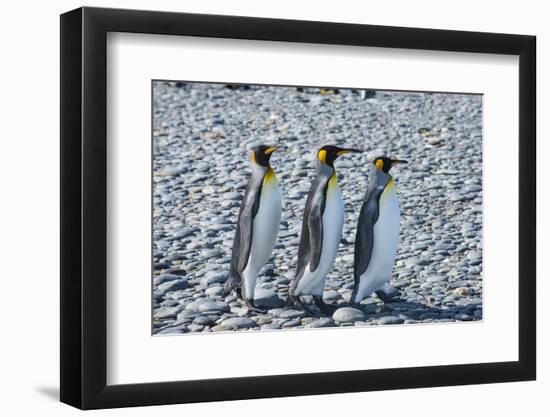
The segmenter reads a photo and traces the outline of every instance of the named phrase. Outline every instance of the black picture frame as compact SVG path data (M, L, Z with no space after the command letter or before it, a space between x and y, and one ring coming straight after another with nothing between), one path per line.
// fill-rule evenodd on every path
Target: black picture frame
M532 36L273 19L84 7L61 15L61 325L61 401L82 409L89 409L321 394L532 380L536 378L536 149L535 141L536 75L536 38ZM107 386L106 304L107 184L106 40L108 32L121 32L312 43L515 55L519 57L519 241L519 360L507 362L334 372L118 385Z

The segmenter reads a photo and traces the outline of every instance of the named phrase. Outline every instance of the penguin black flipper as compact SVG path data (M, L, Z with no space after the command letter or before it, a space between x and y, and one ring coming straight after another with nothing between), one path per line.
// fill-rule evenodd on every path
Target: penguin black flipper
M230 291L235 287L240 284L242 271L246 268L249 259L253 234L253 221L259 209L262 183L257 183L252 177L247 186L239 212L236 232L233 244L232 255L230 270L231 274L226 287L226 292Z
M371 194L368 200L364 202L361 208L355 242L355 253L361 255L354 258L354 268L356 283L361 275L365 272L368 267L372 253L374 238L373 231L374 225L379 216L378 199L380 194L377 196Z
M322 178L317 178L309 191L304 212L298 255L297 271L295 279L292 284L292 289L296 288L305 271L307 266L310 265L312 271L316 270L319 264L322 252L323 230L322 216L324 212L326 192L328 181L321 185Z
M374 226L379 216L379 203L380 197L385 187L385 180L382 186L379 178L374 178L365 195L365 199L361 207L356 234L354 255L354 288L351 300L354 300L357 291L359 287L360 276L364 274L367 269L371 259L374 242Z
M312 197L310 201L310 207L309 214L307 217L308 221L309 241L311 250L310 255L310 265L311 271L315 271L317 268L320 262L322 252L323 234L323 223L322 219L325 207L326 193L328 182L321 185L316 191L311 193ZM307 208L307 202L306 204L306 210Z

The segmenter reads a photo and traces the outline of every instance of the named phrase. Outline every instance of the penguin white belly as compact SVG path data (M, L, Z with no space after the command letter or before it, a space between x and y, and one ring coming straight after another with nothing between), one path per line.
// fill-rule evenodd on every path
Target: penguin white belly
M325 284L325 280L332 267L337 254L338 249L341 238L344 219L344 205L341 193L339 188L336 184L328 188L325 205L325 209L322 217L323 229L323 239L321 255L319 264L316 270L312 272L309 265L306 268L296 290L296 295L309 295L322 296Z
M269 259L275 246L276 240L280 225L282 206L280 191L277 182L275 178L265 179L262 189L258 211L253 221L253 227L252 240L249 258L247 265L242 274L245 293L247 298L253 298L257 275L260 270L266 263Z
M379 217L373 228L373 247L369 264L366 271L361 275L359 287L357 294L357 301L370 296L373 292L383 288L389 281L392 274L395 258L399 243L400 223L400 210L395 185L391 184L382 194L379 201Z

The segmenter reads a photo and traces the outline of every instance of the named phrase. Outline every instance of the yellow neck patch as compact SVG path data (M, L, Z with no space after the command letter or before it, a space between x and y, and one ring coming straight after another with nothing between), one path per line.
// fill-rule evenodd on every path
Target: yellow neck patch
M395 187L395 185L394 181L392 177L391 176L388 182L385 187L384 192L388 192L389 191L393 188Z
M336 171L334 171L334 172L330 178L328 184L329 188L333 187L337 185L337 180Z
M274 182L275 180L276 182L276 176L272 168L270 166L264 176L264 180L263 180L265 184L269 184Z
M318 154L318 157L322 162L326 164L326 154L327 154L326 150L320 150Z

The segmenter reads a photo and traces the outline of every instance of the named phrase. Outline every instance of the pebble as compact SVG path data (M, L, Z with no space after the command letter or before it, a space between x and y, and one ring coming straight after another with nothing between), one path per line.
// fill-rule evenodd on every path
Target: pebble
M154 292L155 298L159 298L166 295L166 293L173 291L185 289L189 286L188 282L184 279L180 277L176 280L170 281L165 282L157 286Z
M243 329L247 329L252 328L258 326L256 322L250 318L246 317L232 317L234 318L229 318L225 320L221 323L221 327L228 330Z
M442 282L447 280L447 277L445 276L439 275L441 276L433 276L426 279L426 282L429 283L437 283Z
M153 281L155 286L158 286L166 282L171 281L175 281L181 278L182 277L172 274L162 274L155 277L154 277Z
M205 326L196 324L192 324L188 326L188 330L191 332L198 332L203 330Z
M364 100L355 92L344 89L323 95L313 89L298 91L293 87L230 89L221 84L154 82L153 87L154 112L153 125L153 333L213 332L229 330L221 324L244 319L243 326L231 325L231 330L247 331L251 328L273 329L336 326L365 326L402 320L405 324L482 319L483 280L482 225L483 192L482 177L482 98L476 95L377 91L374 98ZM367 150L360 154L344 156L335 162L346 211L341 242L335 263L326 280L323 300L339 308L335 313L350 321L308 316L302 308L284 306L290 284L294 278L304 204L315 169L311 158L321 141ZM347 304L353 287L353 252L358 214L368 182L366 169L373 157L388 152L411 162L392 171L397 186L401 209L401 239L391 282L400 299L385 305L375 294L361 301L360 310ZM272 160L284 203L280 230L275 249L267 264L260 272L256 288L256 302L266 313L251 310L234 294L224 295L223 286L229 274L236 219L249 175L249 148L260 140L284 146L285 153L274 153ZM197 155L216 155L212 158L204 158ZM345 307L356 311L347 315Z
M468 296L470 292L469 288L463 287L458 287L453 290L453 293L459 296Z
M365 315L361 310L351 307L343 307L335 311L332 317L333 320L337 322L346 322L346 323L358 321L365 319Z
M172 334L185 333L186 331L186 326L184 325L180 325L176 326L169 326L162 329L155 333L161 335L166 334Z
M280 326L283 328L289 328L297 326L301 324L301 321L297 319L295 319L293 320L286 321Z
M211 323L215 322L214 318L210 316L199 316L195 318L194 317L193 322L194 324L201 325L203 326L213 324Z
M229 305L223 302L207 301L205 302L200 304L198 308L199 312L226 312L230 311L230 309Z
M386 316L384 317L383 317L378 320L378 324L383 325L387 325L400 324L404 322L404 321L402 318L393 316Z
M229 200L240 201L242 197L242 195L241 193L233 192L225 192L227 193L223 193L223 200Z
M269 323L261 326L261 330L274 330L282 328L280 327L282 326L278 323Z
M205 290L205 294L209 296L219 296L223 294L224 292L224 288L221 286L214 286L210 287Z
M323 295L324 300L334 300L341 297L341 296L337 291L333 290L328 290L330 291L325 291Z
M314 320L305 325L306 328L316 328L327 327L331 327L335 326L335 323L333 319L326 317L322 317Z
M173 238L176 239L181 239L185 238L194 234L194 230L190 228L184 228L174 233Z
M181 309L181 307L177 306L175 307L164 307L156 310L154 314L154 318L157 319L161 319L176 318L177 314Z
M268 311L269 314L275 317L287 319L291 319L300 317L304 317L306 314L304 311L300 310L288 309L289 310L281 309L273 309Z
M219 273L213 272L209 272L201 281L201 285L205 286L209 286L213 284L224 282L227 280L228 274L228 273L223 272Z
M459 314L455 315L455 317L457 320L464 321L471 321L473 319L471 315L466 314L462 313L463 314Z
M286 302L279 297L274 290L263 288L256 288L254 295L255 295L255 303L260 306L271 308L275 308L280 307Z

